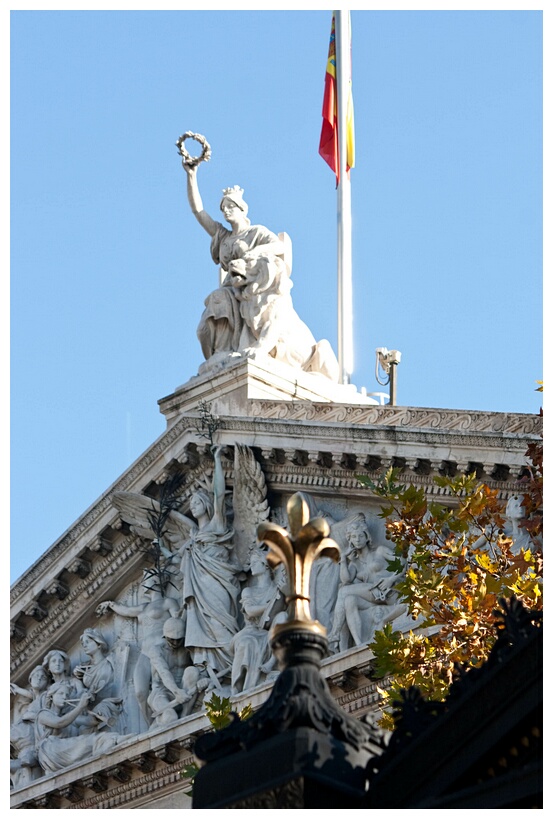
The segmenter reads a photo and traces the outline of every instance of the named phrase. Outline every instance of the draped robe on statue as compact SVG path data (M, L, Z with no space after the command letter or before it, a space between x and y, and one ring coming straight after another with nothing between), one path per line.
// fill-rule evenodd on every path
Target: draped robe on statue
M195 665L205 663L217 672L231 667L232 661L230 641L239 628L237 620L240 586L237 576L240 568L234 561L229 552L233 535L232 529L220 534L212 531L192 533L184 547L181 564L183 579L183 599L186 606L186 622L185 645L190 649Z
M240 313L240 306L231 283L230 276L227 276L220 287L208 295L205 301L205 308L196 331L206 360L218 352L237 352L243 323ZM235 235L218 222L218 228L211 241L211 254L215 263L221 265L222 270L226 272L230 262L243 257L245 253L261 245L267 245L279 241L278 237L264 226L253 225Z

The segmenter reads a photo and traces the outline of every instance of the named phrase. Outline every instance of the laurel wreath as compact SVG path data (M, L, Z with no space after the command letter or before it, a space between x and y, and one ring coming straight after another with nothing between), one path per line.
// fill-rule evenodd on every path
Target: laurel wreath
M177 149L182 157L183 165L195 166L198 165L203 161L208 161L211 157L211 148L205 137L202 135L191 132L187 132L180 136L176 142ZM202 146L202 152L200 156L194 158L186 149L184 144L187 139L192 139L197 142Z

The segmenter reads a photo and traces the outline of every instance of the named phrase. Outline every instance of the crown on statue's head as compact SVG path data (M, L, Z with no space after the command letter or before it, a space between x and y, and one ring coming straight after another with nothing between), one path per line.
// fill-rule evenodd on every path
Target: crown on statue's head
M243 197L244 189L240 188L237 184L232 187L228 187L222 190L224 196L232 195L241 197Z

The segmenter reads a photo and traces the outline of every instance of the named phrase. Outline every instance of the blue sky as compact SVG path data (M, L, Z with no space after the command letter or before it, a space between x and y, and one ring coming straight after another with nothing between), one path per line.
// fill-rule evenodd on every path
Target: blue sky
M195 333L205 297L217 284L217 269L210 259L208 238L190 213L175 140L187 130L206 134L213 158L199 169L199 183L206 210L217 218L222 187L242 185L252 221L291 235L294 253L294 307L318 338L328 338L336 351L336 194L333 174L318 154L323 86L332 11L14 11L11 15L11 499L12 581L28 568L166 428L156 402L195 375L203 357ZM535 382L542 379L542 16L540 11L373 11L352 9L352 50L357 162L352 174L355 383L375 392L375 347L401 350L397 403L412 406L536 413L542 404Z

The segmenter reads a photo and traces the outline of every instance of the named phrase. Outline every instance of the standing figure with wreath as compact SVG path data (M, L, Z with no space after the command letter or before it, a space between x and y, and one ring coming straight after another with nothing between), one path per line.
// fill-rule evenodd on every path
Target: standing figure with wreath
M291 243L287 234L276 234L261 225L252 225L247 215L249 209L243 198L243 190L237 186L224 189L220 208L230 228L214 220L204 209L197 182L197 169L200 162L209 159L210 149L203 136L188 132L176 141L187 176L188 199L192 212L211 238L211 255L215 263L220 265L220 287L208 296L197 332L206 361L200 368L201 373L223 366L233 357L268 357L293 367L338 381L339 366L328 340L316 341L311 332L294 310L291 297ZM183 145L187 139L194 139L203 146L202 156L195 158L190 156Z
M182 165L187 174L187 190L190 207L197 220L211 238L211 255L214 262L220 265L220 287L206 298L204 310L197 332L205 359L217 356L210 364L226 360L231 353L240 353L240 340L243 324L240 312L240 305L233 286L233 275L241 272L245 274L246 264L253 261L261 254L269 256L274 261L278 258L281 264L284 256L284 244L275 233L260 225L252 225L248 217L248 207L243 198L243 190L237 186L224 189L219 208L230 228L213 219L204 209L197 181L197 172L200 162L208 160L210 155L209 146L201 135L188 133L179 139L177 145L183 158ZM193 139L203 145L203 154L198 158L191 157L183 146L186 139Z

